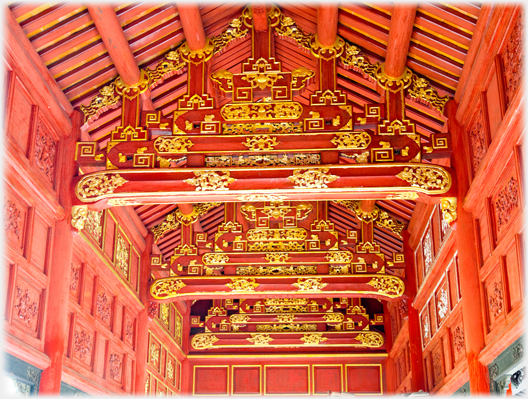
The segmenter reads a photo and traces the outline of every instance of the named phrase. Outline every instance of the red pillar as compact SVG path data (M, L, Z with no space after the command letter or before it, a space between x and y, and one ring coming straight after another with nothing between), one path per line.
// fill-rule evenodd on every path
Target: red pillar
M317 16L317 39L321 45L326 46L331 46L335 43L337 39L338 19L338 4L327 4L322 4L318 7Z
M385 63L385 72L389 77L398 78L405 72L407 56L417 8L415 5L405 4L399 4L394 6L393 12L391 18L391 25L389 33L387 48L387 53Z
M408 327L410 352L411 380L411 388L413 392L421 391L426 391L426 387L423 367L422 348L419 315L417 310L412 305L417 292L416 279L416 272L414 260L414 253L412 249L409 245L409 232L405 229L402 233L406 266L405 271L408 299Z
M384 321L385 319L384 327L386 339L386 344L388 356L385 365L386 363L386 394L395 394L397 389L396 374L395 366L393 358L390 356L390 352L394 343L392 339L393 335L390 314L387 301L383 304L384 314Z
M55 225L49 275L49 291L47 301L47 316L45 322L44 351L51 361L50 366L44 370L41 375L39 390L40 394L58 395L60 390L64 355L68 338L68 306L71 268L73 253L73 239L71 221L71 196L70 183L75 175L76 165L74 158L76 143L80 138L80 127L82 123L82 116L77 110L72 113L72 133L60 142L60 167L57 181L61 182L58 191L58 200L64 209L66 216L63 220L56 221Z
M145 249L141 257L140 264L140 287L139 291L140 299L145 308L138 315L137 343L136 350L136 371L134 391L135 395L145 395L146 368L147 362L149 325L148 306L148 300L147 296L148 284L150 273L150 256L152 251L153 239L153 234L149 233L145 239Z
M178 12L187 43L191 51L197 51L202 49L205 47L207 38L204 29L199 6L195 4L182 4L177 5Z
M468 363L470 388L471 394L490 394L490 388L487 368L479 360L479 356L485 345L484 323L480 291L480 282L476 240L481 238L475 236L474 223L472 214L463 209L464 200L470 185L465 149L468 144L465 138L465 132L456 120L457 104L452 100L446 104L446 112L448 119L448 130L452 136L453 148L452 163L455 170L458 182L458 203L456 229L458 255L460 267L459 269L460 285L462 297L462 312L466 352Z

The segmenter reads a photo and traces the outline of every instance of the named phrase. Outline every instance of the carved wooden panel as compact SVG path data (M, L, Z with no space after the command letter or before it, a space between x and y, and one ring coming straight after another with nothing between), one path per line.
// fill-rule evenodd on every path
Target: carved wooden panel
M485 304L487 308L489 329L492 329L495 322L496 322L504 317L505 309L505 296L503 284L498 265L494 272L489 276L485 282Z
M123 314L122 339L125 343L129 345L135 350L135 341L137 325L137 319L133 315L131 311L127 308L123 309Z
M14 79L14 85L11 97L8 101L8 103L13 105L9 108L7 120L7 134L12 137L19 147L23 154L27 156L31 131L34 123L34 117L36 108L33 101L23 85L16 76Z
M265 380L264 378L265 384L265 394L310 394L310 373L309 366L296 366L294 365L274 366L264 365Z
M55 178L58 149L58 142L51 132L51 131L40 115L37 119L36 128L34 136L33 152L31 161L47 182L54 188L55 183Z
M208 366L194 366L193 371L193 394L198 395L224 395L228 394L229 366L218 366L214 367Z
M150 366L160 374L161 374L162 358L162 345L159 339L156 338L153 334L149 334L148 351L148 357L147 362L149 366Z
M502 108L501 104L502 96L502 91L499 82L500 77L497 73L497 67L493 71L491 80L485 93L486 113L488 118L490 137L492 141L498 129L498 128L502 121Z
M437 327L439 327L447 318L450 313L451 309L449 287L446 279L445 278L437 288L435 292L435 299L436 313Z
M237 366L233 365L232 370L232 385L231 387L233 395L260 395L262 392L262 385L261 381L262 377L262 366L245 366L239 365Z
M459 321L459 322L450 328L451 341L452 345L452 349L453 363L456 365L465 358L465 338L462 320Z
M432 352L433 378L433 383L435 387L440 384L443 379L444 375L444 367L443 363L442 348L438 344Z
M434 250L433 239L433 232L430 224L429 224L422 239L423 262L424 264L424 275L425 277L432 268L435 256Z
M98 280L95 285L94 298L93 297L94 304L94 308L93 310L95 318L101 321L108 329L112 329L114 297Z
M511 102L516 93L521 81L523 73L524 49L524 26L522 13L519 14L509 38L501 55L503 67L508 104Z
M520 192L519 181L515 176L511 176L502 187L498 193L492 198L491 202L493 209L495 234L498 241L505 232L510 221L519 211L520 199Z
M507 250L506 254L503 258L505 265L505 272L507 276L509 301L511 309L512 310L522 305L523 297L523 276L522 243L520 235L516 235L515 243L511 244Z
M32 225L30 255L29 257L31 262L40 272L45 273L47 269L47 264L50 254L50 246L52 242L52 230L48 223L42 218L38 212L35 211Z
M432 335L431 320L429 312L429 307L427 304L424 309L420 314L420 320L422 336L422 344L424 348L426 347L431 339Z
M4 210L3 214L4 218L4 230L7 241L12 244L11 248L15 248L22 254L24 250L26 241L26 230L29 207L26 205L14 194L7 192L4 201Z
M485 122L484 123L482 109L480 104L469 128L468 127L470 142L471 162L473 177L478 172L480 165L486 154L488 146Z
M79 360L82 364L90 369L92 368L95 352L94 348L97 338L96 332L85 324L78 321L75 324L73 336L73 358Z
M108 352L108 358L106 366L107 367L106 371L105 378L112 383L118 384L121 387L124 381L126 359L124 354L118 349L114 345L110 344Z
M21 330L35 337L39 335L41 327L41 314L42 316L44 302L42 297L43 293L43 289L38 287L35 282L23 277L19 274L16 279L14 286L14 290L12 306L12 321Z

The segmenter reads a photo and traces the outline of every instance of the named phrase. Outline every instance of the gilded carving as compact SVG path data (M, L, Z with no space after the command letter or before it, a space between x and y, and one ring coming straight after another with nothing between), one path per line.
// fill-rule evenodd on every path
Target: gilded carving
M356 71L361 73L363 76L367 77L372 81L376 79L376 72L379 67L379 63L374 64L370 63L368 57L363 53L361 49L354 45L350 43L345 43L345 48L344 52L339 60L343 64L346 69L352 69Z
M309 334L303 334L305 335L299 339L304 342L304 345L318 345L322 342L327 341L328 338L323 336L323 333L313 333Z
M519 188L518 181L512 177L507 183L503 189L499 192L496 198L494 203L496 219L497 230L500 231L504 226L508 224L512 213L514 209L518 206L519 200Z
M293 119L298 119L304 110L301 104L296 102L285 102L283 103L258 103L236 104L226 104L221 109L221 114L226 121L236 121L257 119L260 120Z
M280 251L295 252L304 251L305 247L304 241L300 243L296 242L259 242L248 245L248 252L273 252Z
M92 340L90 334L83 330L81 333L75 330L74 339L75 339L74 346L74 352L78 355L81 360L86 360L86 358L90 359L92 351Z
M290 258L288 254L286 253L280 253L276 252L278 253L269 253L265 255L264 259L266 260L270 263L286 263L286 261Z
M80 231L84 228L85 224L88 214L87 206L72 206L72 216L71 223L73 227Z
M223 31L220 35L211 37L211 39L214 46L214 54L218 54L222 52L233 40L240 39L247 35L249 31L245 26L243 22L243 16L245 11L243 11L243 15L231 21L227 29Z
M92 99L89 106L81 105L80 108L84 115L84 123L88 122L94 117L104 110L109 109L116 108L121 101L120 96L115 94L115 83L113 82L109 85L104 87L99 90L99 94Z
M371 142L371 137L368 133L362 132L356 133L337 133L335 137L330 141L340 149L364 149L368 147Z
M444 110L445 105L449 100L449 96L439 96L438 93L430 84L426 79L419 77L413 73L412 80L412 85L409 89L407 93L413 100L426 103L437 110L442 115Z
M174 370L173 361L171 360L170 359L167 363L167 378L169 381L173 381L174 379Z
M272 306L279 305L279 306L286 305L288 306L293 305L307 305L308 303L308 299L304 298L268 298L264 299L264 305L268 306Z
M196 186L196 191L214 191L229 190L228 185L234 182L237 179L230 177L230 171L225 171L223 175L221 175L216 172L198 171L193 171L196 177L189 179L183 180L188 184Z
M151 344L150 347L149 351L149 355L150 363L155 366L157 367L159 363L160 351L158 345L154 344Z
M295 169L292 176L288 177L288 180L295 184L295 188L328 188L327 184L336 180L340 177L329 173L329 168L316 168L314 169Z
M275 325L261 324L257 326L256 332L292 332L313 331L317 331L317 324L283 324Z
M37 126L35 143L34 154L35 162L37 166L45 175L52 185L54 183L55 175L54 177L55 169L55 165L57 149L57 144L50 135L45 132L43 124L39 121Z
M243 314L234 314L229 317L229 321L232 323L243 324L247 323L250 319L250 316Z
M89 232L96 241L99 242L101 238L102 232L102 221L103 211L100 212L88 210L87 212L86 219L84 225L84 227L88 233Z
M332 251L327 253L325 257L329 263L350 263L353 259L353 255L351 252L347 251Z
M465 349L465 339L464 332L460 326L458 326L453 330L452 337L452 345L453 345L455 361L458 361L463 355L463 353Z
M225 254L219 253L207 253L203 255L202 259L204 263L204 264L208 265L217 264L224 264L228 262L229 260L229 256Z
M77 184L76 190L76 194L84 198L88 198L113 193L115 189L128 182L118 174L113 174L109 175L97 175L84 178Z
M175 294L187 285L181 280L170 278L161 279L155 280L150 289L152 296L157 299L161 299L173 296Z
M110 377L118 381L120 380L121 372L122 361L122 357L120 355L116 354L111 354L109 360L109 366L110 364L109 371Z
M210 167L256 167L296 165L315 165L320 164L320 154L304 154L300 153L292 154L287 154L285 153L281 155L277 154L242 155L234 156L226 155L205 157L205 166Z
M15 235L18 240L20 240L21 229L19 225L22 218L21 213L16 204L8 200L4 206L4 225L6 233L10 231L14 235Z
M169 328L169 322L170 308L170 304L168 303L162 303L159 305L160 313L159 318L168 330Z
M355 339L363 344L363 346L370 347L374 348L383 346L384 341L383 336L380 334L376 332L365 332L363 333L359 333L355 338Z
M423 335L425 340L430 338L429 333L430 335L430 330L429 319L427 315L426 315L422 317Z
M319 292L329 284L327 283L323 283L321 278L299 278L296 283L291 284L299 290L297 291L306 292Z
M441 205L443 220L445 220L448 224L452 223L456 220L457 216L457 201L456 197L450 197L446 198L442 198L441 201Z
M248 341L252 343L256 346L269 346L269 343L274 340L268 335L270 334L251 334L251 338L247 338L247 342Z
M274 149L274 147L280 144L276 137L272 137L268 135L260 135L246 138L246 142L242 143L244 145L249 149L253 151L270 151Z
M157 152L161 154L169 154L186 153L188 148L192 147L193 145L192 141L187 138L183 137L167 137L159 136L154 142L154 147Z
M286 200L288 197L285 195L266 194L262 195L256 194L258 195L249 195L237 196L236 199L242 202L264 202L268 201L272 202Z
M344 319L344 317L342 313L329 313L324 315L323 314L323 319L328 323L339 323L343 321Z
M420 188L429 191L439 190L443 192L447 191L451 185L451 178L448 172L443 169L444 168L432 166L427 167L419 166L412 166L408 167L405 167L404 171L397 174L397 177L411 184L411 186Z
M429 229L424 239L423 244L424 263L425 267L425 274L427 274L431 267L433 263L433 246L431 230Z
M121 235L118 235L116 246L115 262L115 266L122 272L127 279L129 278L129 255L130 251L129 246Z
M207 349L213 347L215 342L220 341L218 340L220 339L213 335L207 334L197 334L192 338L191 342L191 346L195 349L200 350Z
M289 229L252 229L247 232L246 236L247 240L252 241L262 241L285 240L305 240L307 236L307 231L303 228L293 228Z
M277 315L276 318L278 322L283 323L293 323L296 318L297 317L293 314L283 314L281 315Z
M438 311L439 319L442 320L446 317L449 310L448 296L448 292L442 288L438 299L437 306Z
M241 292L255 291L255 290L260 284L256 283L254 278L231 278L231 283L226 284L226 288L227 287L234 291L243 291Z
M17 312L18 318L24 322L28 326L34 318L38 315L39 307L38 302L32 301L30 297L28 289L24 290L17 286L17 293L16 297L18 300L18 304L14 306Z
M384 276L382 277L375 277L370 281L367 284L375 288L380 292L390 297L398 297L402 295L405 289L403 281L397 277L393 276Z
M250 266L246 267L237 267L236 274L239 275L296 275L313 274L317 274L317 266Z

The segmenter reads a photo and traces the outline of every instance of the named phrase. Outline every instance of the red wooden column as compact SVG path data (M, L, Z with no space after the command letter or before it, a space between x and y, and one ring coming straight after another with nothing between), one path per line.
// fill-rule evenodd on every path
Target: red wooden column
M420 390L425 391L426 387L423 367L422 348L419 315L417 309L415 309L412 303L417 293L416 278L416 272L414 260L414 253L412 249L409 245L409 232L405 229L402 233L406 265L405 272L407 281L408 307L408 331L409 337L410 359L411 373L412 377L411 382L411 388L414 393Z
M200 12L198 5L194 4L178 4L177 7L180 19L187 43L191 51L198 51L203 49L206 44L206 37Z
M45 323L44 351L51 361L50 366L44 370L41 375L39 390L40 394L58 395L60 391L63 362L68 336L68 307L71 267L73 255L73 229L71 225L71 212L72 204L70 183L75 175L76 165L74 158L76 143L80 138L80 127L82 123L82 116L78 111L74 111L71 118L72 122L72 134L60 141L60 159L58 164L62 166L56 180L60 182L58 193L58 199L65 211L66 217L56 222L55 226L49 274L49 289L46 307L47 307Z
M394 361L392 357L390 356L390 352L393 346L393 335L390 315L390 311L387 304L386 300L383 304L384 313L384 317L385 323L384 323L386 346L387 344L387 352L389 355L386 360L386 375L385 379L386 383L386 394L395 394L397 388L396 379L396 373Z
M457 175L458 185L458 199L456 232L459 263L460 285L462 297L462 313L465 341L465 346L469 370L470 394L490 394L488 370L479 360L479 355L485 346L484 321L482 309L485 305L481 303L479 269L477 258L477 239L475 235L473 215L462 208L470 184L466 160L465 146L470 144L465 140L465 133L462 127L456 121L457 104L452 100L446 104L446 114L448 118L448 131L452 134L453 150L452 163Z
M149 233L145 238L145 249L140 260L140 270L139 293L140 299L145 308L138 314L137 323L136 366L134 393L138 395L145 395L146 367L147 363L148 347L149 322L147 293L150 274L150 256L152 251L153 239L153 234Z
M319 43L324 46L332 46L335 42L337 38L338 18L338 4L322 4L318 6L317 17L317 34Z
M391 25L389 33L387 48L387 52L384 69L387 75L393 78L398 78L404 73L406 66L407 55L410 43L417 6L407 4L400 4L394 6L391 18Z

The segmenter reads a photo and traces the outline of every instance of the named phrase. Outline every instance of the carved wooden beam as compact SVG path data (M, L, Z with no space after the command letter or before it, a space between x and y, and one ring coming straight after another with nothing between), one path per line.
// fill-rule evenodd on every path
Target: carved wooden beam
M202 49L205 47L207 38L204 30L199 7L195 4L178 4L177 7L179 13L180 19L188 46L191 51L197 51Z
M385 62L385 73L390 77L397 78L403 75L405 71L408 51L414 23L417 7L409 4L400 4L395 6L392 14L387 49L387 54Z
M250 6L252 7L253 22L253 26L256 31L260 31L264 32L268 30L268 22L266 4L262 3L254 3Z
M338 4L323 4L319 6L317 13L317 38L320 44L324 46L331 46L335 43L337 38L338 18Z
M125 84L129 86L137 84L140 80L141 74L127 40L125 36L113 7L109 5L91 5L87 6L89 12L115 66L121 78Z
M33 93L36 101L39 100L41 110L49 120L54 122L60 132L66 136L71 133L72 125L69 117L73 112L73 108L69 101L56 82L18 23L9 9L5 6L4 11L6 27L4 31L4 37L6 52L6 56L9 56L15 64L11 66L15 72L23 81L25 85L32 84L35 89Z

